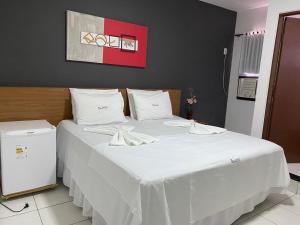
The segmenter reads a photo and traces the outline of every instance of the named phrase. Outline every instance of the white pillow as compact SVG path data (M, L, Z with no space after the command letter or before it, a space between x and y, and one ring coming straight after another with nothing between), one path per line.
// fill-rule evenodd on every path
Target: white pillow
M69 88L71 94L72 112L74 121L77 123L76 106L74 102L73 97L74 93L88 94L92 95L99 94L111 94L118 93L118 89L108 89L104 90L92 89L85 89Z
M112 123L117 122L125 122L126 120L123 110L124 108L124 103L123 98L121 93L102 95L104 94L96 95L91 95L83 93L73 93L73 99L76 106L77 124L84 125L95 125Z
M148 96L149 96L164 92L162 90L150 91L146 90L130 89L127 88L127 91L129 103L130 114L131 118L136 119L137 119L137 117L135 107L133 96L134 93L142 94Z
M172 107L169 94L168 92L164 92L153 95L147 96L142 94L134 93L133 92L133 97L138 121L139 120L146 120L157 119L172 118L173 116L172 111Z

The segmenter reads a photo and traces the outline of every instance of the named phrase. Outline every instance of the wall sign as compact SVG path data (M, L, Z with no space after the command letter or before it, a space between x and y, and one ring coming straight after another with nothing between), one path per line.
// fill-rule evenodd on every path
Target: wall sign
M67 10L67 52L66 54L67 60L88 62L137 67L146 67L147 41L148 28L144 26L119 21L95 16L71 11Z
M239 76L238 83L237 95L237 99L246 100L255 101L257 87L258 77L251 77L243 76Z

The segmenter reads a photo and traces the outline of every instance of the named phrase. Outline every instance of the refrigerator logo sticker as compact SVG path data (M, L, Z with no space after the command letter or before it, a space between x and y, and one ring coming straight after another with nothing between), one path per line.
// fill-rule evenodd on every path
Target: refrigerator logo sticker
M26 146L16 145L16 159L22 159L27 158L27 148Z

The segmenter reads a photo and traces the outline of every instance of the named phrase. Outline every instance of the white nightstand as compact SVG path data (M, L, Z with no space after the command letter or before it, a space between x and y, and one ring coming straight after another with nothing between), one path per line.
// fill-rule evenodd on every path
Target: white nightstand
M12 197L33 192L38 191L56 186L56 128L44 120L37 120L33 121L0 122L1 162L1 175L2 197L6 199Z

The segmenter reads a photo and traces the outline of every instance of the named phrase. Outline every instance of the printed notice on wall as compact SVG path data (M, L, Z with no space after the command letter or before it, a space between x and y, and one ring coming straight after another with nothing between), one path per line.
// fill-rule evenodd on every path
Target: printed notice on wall
M16 159L23 159L27 158L27 154L28 148L25 146L20 145L16 145Z
M237 94L237 98L239 99L250 100L254 101L256 96L256 92L257 86L258 77L239 77Z

